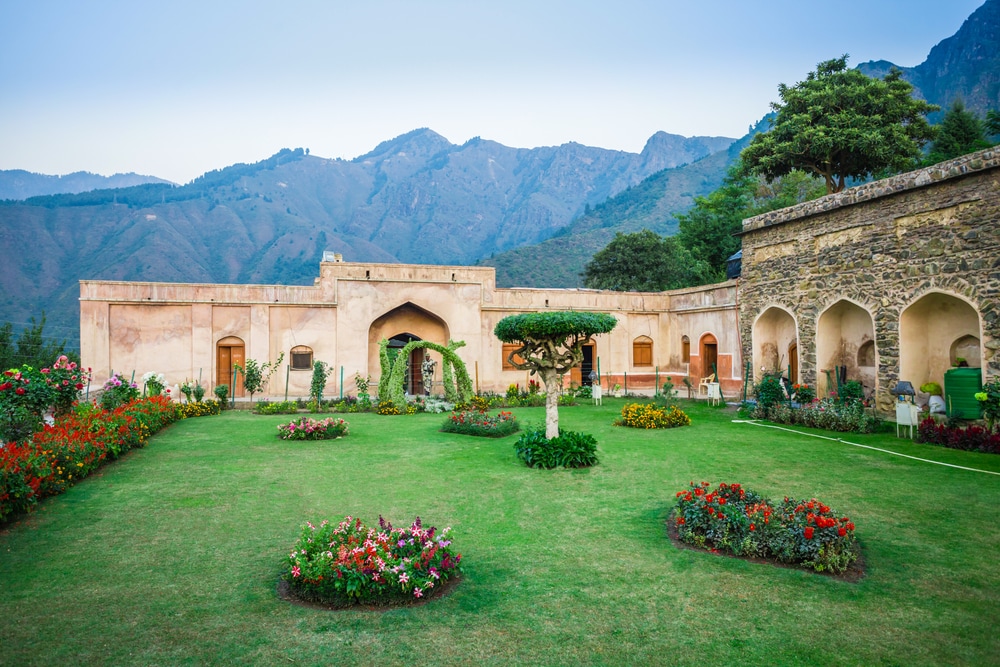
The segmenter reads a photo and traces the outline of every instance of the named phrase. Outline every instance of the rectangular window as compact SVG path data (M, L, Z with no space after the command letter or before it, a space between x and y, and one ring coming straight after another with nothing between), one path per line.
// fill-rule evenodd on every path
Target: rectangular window
M502 350L502 370L519 370L509 362L510 354L515 350L519 349L522 346L515 344L504 344ZM523 359L519 355L515 355L514 359L519 363L523 363Z

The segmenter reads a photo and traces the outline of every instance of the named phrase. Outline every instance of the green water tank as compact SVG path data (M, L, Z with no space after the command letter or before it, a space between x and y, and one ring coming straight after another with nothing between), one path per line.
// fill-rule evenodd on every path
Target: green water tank
M966 367L948 369L944 375L944 386L945 400L949 416L958 417L966 419L982 419L982 405L975 399L975 394L982 391L982 374L980 368Z

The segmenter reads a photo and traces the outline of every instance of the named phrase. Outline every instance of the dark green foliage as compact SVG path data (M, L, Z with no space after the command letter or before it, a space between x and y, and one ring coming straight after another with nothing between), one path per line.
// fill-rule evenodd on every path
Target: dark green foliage
M80 359L77 351L67 349L67 340L57 341L44 335L46 316L43 310L40 321L36 322L34 316L30 320L30 325L15 338L12 324L8 322L0 326L0 371L25 365L38 369L49 366L64 354L72 361L79 363Z
M313 372L311 382L310 396L317 404L321 403L323 399L322 395L329 375L332 371L331 367L326 363L315 359L313 366Z
M844 403L857 402L863 401L864 397L864 388L861 382L852 380L844 383L839 387L838 396L839 401Z
M710 270L706 264L694 260L690 253L673 237L663 237L648 229L629 234L616 232L615 237L608 246L596 253L584 269L584 285L589 288L622 291L659 291L709 283Z
M990 135L1000 135L1000 112L992 109L987 112L985 121L984 122L984 131Z
M546 439L544 429L525 431L515 444L516 456L529 467L549 469L557 467L577 468L594 466L598 461L596 453L596 439L591 435L578 432L559 430L559 437Z
M696 197L694 206L686 213L678 215L680 230L677 238L690 253L694 261L703 262L710 268L711 281L725 279L726 260L741 247L741 240L736 234L742 230L742 221L746 218L820 197L827 192L822 180L796 169L768 184L764 178L750 173L741 162L736 162L729 169L721 187L705 197Z
M776 114L769 132L755 136L741 156L748 169L772 179L798 169L823 177L829 192L838 192L845 187L847 179L864 179L874 173L908 170L919 156L922 145L935 135L925 115L940 108L912 97L913 88L895 68L881 80L868 77L856 69L847 69L848 55L839 58L819 63L815 72L810 72L805 80L791 87L779 83L778 91L782 102L771 105Z
M588 338L592 335L609 332L617 325L617 320L611 315L603 313L589 313L569 311L554 311L556 312L528 313L505 317L495 326L494 333L501 341L511 343L550 339L564 340L571 337Z
M963 102L959 99L954 102L941 123L937 128L937 136L931 146L928 156L923 162L928 166L973 152L987 148L991 145L986 138L983 122L971 112L966 110Z
M786 400L786 396L779 377L774 375L766 375L760 382L755 385L755 392L758 406L763 410L767 410L776 404Z

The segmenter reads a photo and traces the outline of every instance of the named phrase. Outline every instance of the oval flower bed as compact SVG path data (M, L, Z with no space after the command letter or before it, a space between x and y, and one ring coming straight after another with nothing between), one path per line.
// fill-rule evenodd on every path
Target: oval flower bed
M341 418L332 417L320 420L315 420L308 417L303 417L285 424L281 424L277 426L279 438L285 440L318 440L339 438L348 434L348 422Z
M714 491L709 490L709 482L691 483L687 490L677 492L673 519L680 541L715 551L724 551L739 556L768 559L784 563L801 565L820 572L844 573L860 556L854 533L855 527L847 516L839 516L829 507L815 499L800 501L787 497L777 504L740 485L723 483Z
M288 556L287 569L282 578L294 599L325 603L338 608L362 604L389 605L417 602L439 593L445 583L456 578L460 572L461 555L451 549L450 526L439 533L435 527L424 528L419 517L407 528L395 528L380 516L378 529L366 527L359 518L348 516L337 525L324 520L318 527L309 522L303 528L298 542Z
M501 411L495 416L488 415L484 410L473 409L454 411L444 423L440 430L445 432L484 437L503 437L511 434L519 430L519 426L513 414L508 411Z
M621 418L615 421L613 425L637 428L653 429L664 428L671 428L691 425L691 419L676 406L664 407L649 403L629 403L622 408Z

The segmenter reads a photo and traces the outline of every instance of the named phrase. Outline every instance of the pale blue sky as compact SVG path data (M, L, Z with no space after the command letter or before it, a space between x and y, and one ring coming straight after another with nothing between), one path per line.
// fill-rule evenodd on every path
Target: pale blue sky
M882 58L904 66L918 65L935 43L952 35L983 0L770 0L766 2L648 0L495 2L417 0L289 1L167 0L0 0L0 168L59 174L82 170L105 174L133 171L184 183L206 171L269 156L282 147L308 147L314 155L350 159L371 150L377 143L418 127L429 127L456 144L478 136L516 147L579 143L637 152L657 130L686 135L740 136L767 112L778 84L799 82L818 62L849 52L852 64Z

